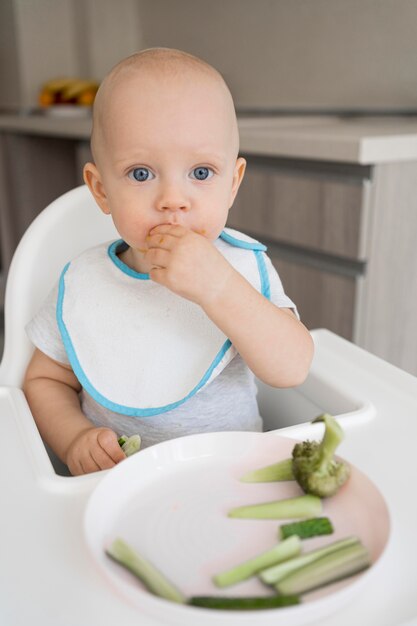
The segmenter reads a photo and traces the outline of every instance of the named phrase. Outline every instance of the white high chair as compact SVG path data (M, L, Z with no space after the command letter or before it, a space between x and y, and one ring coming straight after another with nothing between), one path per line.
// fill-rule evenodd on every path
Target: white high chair
M119 238L112 221L100 211L87 187L83 185L62 195L45 208L35 219L24 234L15 252L7 278L5 298L5 339L3 355L0 365L0 386L15 387L21 388L27 366L33 352L33 346L27 337L25 331L25 325L32 318L59 277L61 270L70 259L84 250L101 242ZM54 469L57 473L65 476L69 475L68 468L45 446Z
M60 273L67 262L84 250L99 243L119 237L111 219L100 211L86 185L82 185L62 195L45 208L34 220L20 241L13 258L7 278L5 301L5 340L3 356L0 366L0 385L7 386L21 387L27 365L34 348L27 337L24 329L26 324L33 316L59 277Z
M100 211L87 187L82 185L62 195L45 208L34 220L22 238L15 252L7 278L5 301L5 340L3 356L0 366L0 386L21 388L26 368L34 348L25 334L25 326L36 312L52 287L58 279L65 264L82 251L99 243L120 238L111 219ZM338 385L328 383L328 372L323 372L319 360L315 357L311 371L305 383L296 389L276 389L257 381L259 390L258 401L260 412L263 418L265 430L281 429L308 422L320 413L326 411L343 418L357 414L367 418L374 412L372 406L345 393ZM47 451L57 473L68 473L52 453ZM329 331L313 331L313 336L316 341L320 333ZM297 430L297 435L302 435L303 430ZM315 426L308 425L309 430Z
M12 540L2 542L0 577L0 622L35 626L89 623L111 626L118 620L126 626L166 624L179 619L161 604L160 614L144 597L143 610L126 601L106 583L98 561L87 548L85 511L88 500L105 472L67 478L55 463L51 464L20 387L32 349L23 328L35 312L68 260L84 248L117 237L110 219L102 215L84 186L59 197L38 216L18 245L9 274L6 293L6 339L4 356L0 366L0 489L3 504L0 519L2 537L19 537L19 546ZM333 413L348 428L368 422L363 430L345 438L343 456L356 465L356 487L347 502L355 528L365 533L380 552L385 544L381 537L380 519L386 518L385 509L376 503L366 476L375 481L390 508L392 532L384 558L368 571L376 574L365 590L360 579L341 591L344 604L340 609L336 594L307 606L327 626L358 622L373 626L381 624L381 616L388 615L392 623L406 622L411 626L410 618L416 612L415 593L416 565L410 554L417 549L416 528L417 515L409 484L404 478L415 474L414 443L417 436L416 404L417 384L416 379L324 330L312 332L316 345L316 352L310 373L305 383L296 389L279 390L260 385L259 404L268 429L289 426L287 436L316 438L320 424L303 424L323 410ZM180 460L184 471L194 471L193 456L185 464L180 445L176 454L161 455L163 469L169 470L170 457L175 470ZM109 508L110 519L103 519L102 528L108 530L113 519ZM378 453L369 454L369 442L377 442ZM196 446L197 468L204 447ZM381 598L380 589L389 586L392 592ZM357 603L348 592L360 588ZM370 420L375 411L369 399L377 404L376 420ZM141 483L147 497L151 483ZM320 607L329 607L330 616L322 614ZM394 459L391 464L382 462L389 454ZM164 473L155 482L159 490ZM232 503L238 492L231 490ZM397 571L404 571L404 577L396 576ZM23 553L25 557L24 569L21 563Z

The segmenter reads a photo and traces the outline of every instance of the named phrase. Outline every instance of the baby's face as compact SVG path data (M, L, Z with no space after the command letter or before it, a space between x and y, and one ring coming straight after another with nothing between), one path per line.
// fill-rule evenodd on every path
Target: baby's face
M132 78L113 91L112 105L107 107L103 123L104 131L100 138L97 167L106 198L100 205L105 212L111 214L118 232L134 251L146 249L146 237L151 229L160 224L180 224L213 240L217 238L225 225L228 213L244 173L245 161L237 158L238 141L233 108L222 86L204 76L193 80L164 77L163 83L150 76L139 81Z

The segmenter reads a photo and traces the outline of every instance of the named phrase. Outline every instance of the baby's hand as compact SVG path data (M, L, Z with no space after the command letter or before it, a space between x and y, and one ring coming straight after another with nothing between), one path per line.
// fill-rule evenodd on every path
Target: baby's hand
M151 265L150 275L151 279L165 286L177 294L203 306L205 302L214 298L225 288L228 281L234 272L232 267L210 241L202 235L178 225L163 224L152 229L147 239L148 247L146 258Z
M66 463L72 475L79 475L98 471L111 468L127 457L119 445L117 436L111 429L91 427L85 430L80 433L71 444L67 453Z

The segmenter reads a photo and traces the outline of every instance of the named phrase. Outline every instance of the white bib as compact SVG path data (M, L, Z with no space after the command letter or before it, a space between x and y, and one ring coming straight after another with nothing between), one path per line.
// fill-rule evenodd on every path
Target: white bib
M57 320L70 363L81 385L98 403L115 412L127 415L144 417L161 413L177 407L214 379L235 356L236 350L228 339L197 304L179 296L151 280L148 274L140 274L132 270L119 259L117 253L125 243L121 240L102 244L83 253L64 268L60 280L57 308ZM263 256L265 246L236 231L225 229L214 244L234 268L238 271L260 292L269 298L269 280Z

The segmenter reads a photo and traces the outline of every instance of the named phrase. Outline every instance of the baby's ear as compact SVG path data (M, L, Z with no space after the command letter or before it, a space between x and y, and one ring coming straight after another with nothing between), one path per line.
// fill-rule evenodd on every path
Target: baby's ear
M101 179L100 173L95 164L89 162L85 164L83 171L83 177L85 182L100 208L106 214L110 214L110 209L108 205L108 201L104 186Z
M236 196L241 183L243 179L246 167L246 160L241 157L237 158L234 170L233 177L231 193L230 202L230 207L232 206Z

